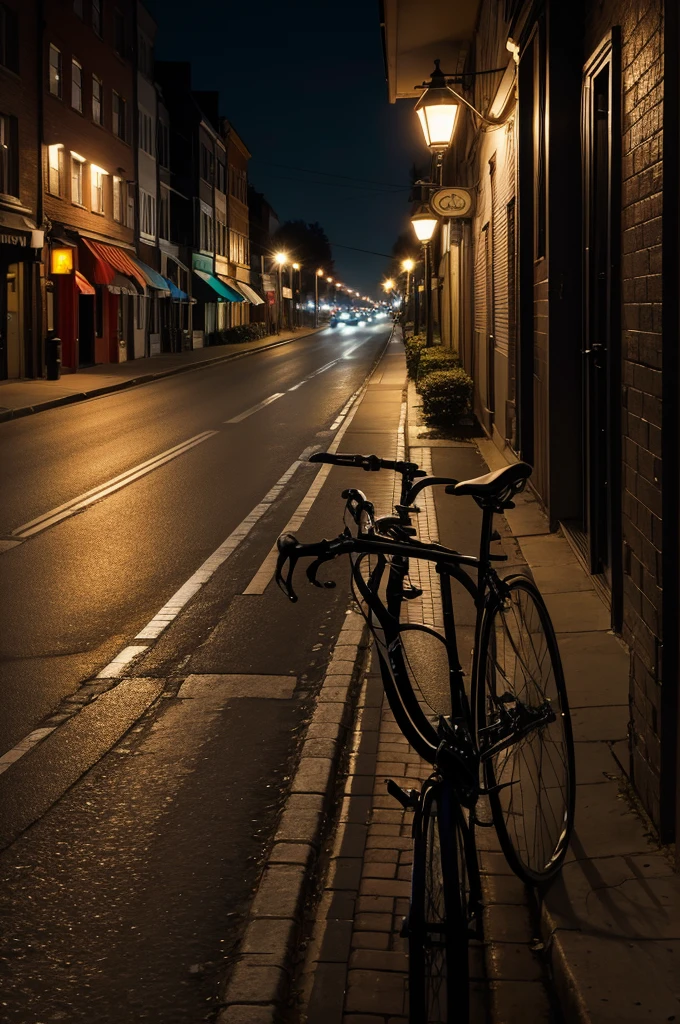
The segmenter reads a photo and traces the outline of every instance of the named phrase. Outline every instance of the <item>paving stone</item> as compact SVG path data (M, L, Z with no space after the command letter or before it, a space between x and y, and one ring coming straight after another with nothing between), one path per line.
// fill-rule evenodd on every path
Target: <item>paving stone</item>
M355 822L344 822L339 825L334 841L331 853L334 856L361 857L364 853L368 829L367 825Z
M406 980L405 976L399 973L358 970L349 970L347 976L347 989L345 1006L348 1013L363 1013L402 1014L407 1007Z
M371 878L394 879L397 875L397 865L393 862L382 862L364 861L362 873L362 877L370 879Z
M364 949L354 951L351 955L349 965L350 969L360 969L380 971L398 971L404 973L408 972L408 958L406 954L399 952L385 951L375 951Z
M361 883L362 873L362 858L355 858L337 857L332 860L326 885L328 889L338 889L358 891Z
M349 771L357 775L374 775L377 758L376 754L362 753L351 754L349 762Z
M216 1024L274 1024L277 1015L275 1006L258 1006L241 1004L229 1006L219 1014Z
M317 846L319 842L319 836L323 817L321 812L297 811L286 809L282 816L275 837L275 842L299 842Z
M400 858L400 851L381 849L370 849L365 851L364 861L366 864L373 863L389 863L396 864Z
M326 795L329 789L330 778L334 762L327 758L315 758L303 756L300 761L292 783L292 793L310 793Z
M345 784L344 791L347 795L363 795L370 796L373 791L373 777L369 775L360 775L352 774L347 777Z
M355 929L358 931L364 931L373 932L377 931L388 932L392 930L392 913L358 913L355 920Z
M340 822L353 822L365 824L369 821L371 812L371 803L372 801L370 796L354 795L344 799L341 809L339 817Z
M343 702L334 703L330 702L317 705L314 712L312 724L320 725L324 724L329 725L333 725L342 723L347 712L347 705Z
M512 875L513 873L503 853L480 851L479 855L480 867L482 871L487 874L499 874Z
M318 960L325 962L338 962L347 965L351 952L351 941L353 929L353 921L348 921L327 920Z
M612 705L604 707L577 708L571 712L574 741L592 741L599 742L604 740L612 742L626 738L627 734L630 715L628 703L620 705Z
M308 1008L307 1024L342 1024L344 995L347 971L345 963L319 963L315 971L313 985Z
M318 698L318 702L341 702L347 699L348 691L348 686L344 685L324 685L319 693ZM333 677L333 682L336 682L336 677Z
M332 739L326 739L313 737L309 737L305 742L302 749L302 757L320 757L334 759L338 751L338 744Z
M492 1005L492 1018L495 1024L517 1024L517 1021L529 1021L533 1024L553 1024L549 1001L544 985L539 982L523 981L493 981L489 986Z
M482 879L485 903L513 905L521 906L526 905L528 896L526 886L514 875L484 875Z
M412 846L412 839L408 836L402 836L391 834L386 835L382 834L377 834L373 835L369 834L366 844L368 848L382 848L404 850L409 850ZM382 828L386 828L390 826L382 826Z
M240 960L235 966L230 979L226 993L225 1002L230 1003L268 1003L275 1004L281 1000L287 975L282 969L275 967L251 965L248 961Z
M497 942L488 942L486 949L486 966L489 978L495 980L507 980L540 981L543 975L543 966L540 960L525 943Z
M388 932L380 932L360 931L354 930L351 940L352 947L379 950L388 950L390 937Z
M488 941L503 942L524 942L529 943L535 934L528 908L524 906L513 906L491 905L484 908L484 935Z
M307 739L330 739L337 743L342 735L344 737L346 730L339 720L330 722L326 721L317 720L316 716L309 725L307 731Z
M267 867L265 871L252 904L252 914L258 917L289 918L295 917L298 912L305 872L303 868L291 865L275 864Z
M410 893L410 883L403 881L392 879L370 878L363 878L359 890L361 896L367 896L408 897Z
M387 912L392 913L394 908L394 899L388 896L366 895L364 896L359 896L357 900L357 912Z

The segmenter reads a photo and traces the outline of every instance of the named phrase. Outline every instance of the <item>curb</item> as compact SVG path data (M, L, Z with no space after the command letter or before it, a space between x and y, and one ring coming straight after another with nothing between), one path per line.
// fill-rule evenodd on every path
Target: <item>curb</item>
M332 654L302 748L300 758L266 864L251 905L250 918L240 945L238 959L223 993L224 1008L217 1017L217 1024L274 1024L280 1009L288 1000L294 960L303 919L305 898L313 883L312 868L316 861L334 789L335 778L353 713L353 695L364 665L367 652L366 625L362 615L349 608Z
M115 391L122 390L186 372L205 368L211 365L240 359L316 335L322 328L309 333L274 342L248 350L230 354L226 354L144 375L84 392L79 392L32 405L7 410L0 412L0 423L85 400L106 395Z

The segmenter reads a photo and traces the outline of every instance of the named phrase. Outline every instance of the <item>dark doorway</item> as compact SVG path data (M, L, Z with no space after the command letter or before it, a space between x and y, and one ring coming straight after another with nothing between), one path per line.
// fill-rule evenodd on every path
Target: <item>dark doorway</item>
M612 613L615 620L620 588L621 529L620 518L620 378L619 267L620 201L618 191L620 175L615 141L620 135L617 99L619 85L613 37L605 42L586 68L584 83L584 336L582 368L584 423L583 473L584 491L583 518L590 572L603 576L612 594Z
M78 305L78 366L82 368L94 365L95 359L95 295L79 294Z

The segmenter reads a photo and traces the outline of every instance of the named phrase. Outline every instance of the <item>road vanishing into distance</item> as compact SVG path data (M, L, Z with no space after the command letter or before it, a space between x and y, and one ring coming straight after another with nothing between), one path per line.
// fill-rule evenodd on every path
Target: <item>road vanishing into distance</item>
M345 568L338 566L338 588L321 592L301 584L299 604L289 605L272 582L271 549L314 484L318 469L299 459L327 446L348 426L352 401L390 339L385 321L362 328L330 329L263 352L0 425L0 769L0 1019L6 1024L214 1020L220 982L226 973L295 760L302 730L348 604ZM342 529L342 470L333 469L298 531L307 540L334 536Z

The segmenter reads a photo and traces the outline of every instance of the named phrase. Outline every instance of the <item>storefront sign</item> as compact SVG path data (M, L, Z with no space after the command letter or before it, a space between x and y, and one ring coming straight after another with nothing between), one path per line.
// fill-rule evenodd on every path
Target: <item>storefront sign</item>
M192 253L192 268L212 275L214 272L214 262L212 257L205 256L201 254Z
M28 241L27 235L19 234L0 233L0 244L12 246L27 247Z
M474 202L474 195L472 190L459 187L447 187L436 190L432 195L430 201L431 208L438 216L453 218L472 217Z
M73 248L62 248L60 249L52 249L51 254L51 271L52 275L69 274L73 271Z
M293 296L291 288L286 286L282 286L282 292L283 298L288 299L292 299Z

